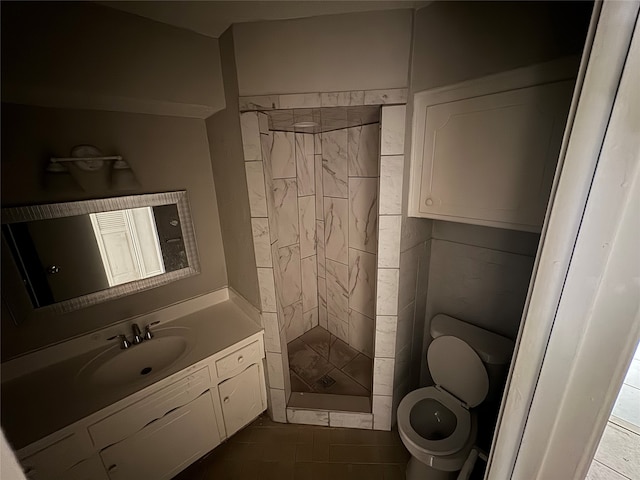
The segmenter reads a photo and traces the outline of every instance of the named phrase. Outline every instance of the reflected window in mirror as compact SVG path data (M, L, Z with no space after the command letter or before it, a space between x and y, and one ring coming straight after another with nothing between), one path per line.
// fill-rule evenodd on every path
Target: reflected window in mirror
M61 311L69 311L120 296L161 285L199 272L199 267L192 224L185 192L171 192L161 194L141 195L108 199L3 209L2 233L12 255L14 265L21 278L34 308L55 308Z

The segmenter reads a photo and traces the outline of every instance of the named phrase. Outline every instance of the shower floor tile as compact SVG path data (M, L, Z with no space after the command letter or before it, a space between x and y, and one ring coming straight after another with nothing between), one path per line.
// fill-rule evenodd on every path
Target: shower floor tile
M372 377L372 359L350 347L344 342L321 327L315 327L288 344L291 384L292 392L311 393L320 393L369 397L371 393Z
M288 350L290 370L294 372L308 385L312 385L335 367L328 361L299 339L296 339L288 344Z

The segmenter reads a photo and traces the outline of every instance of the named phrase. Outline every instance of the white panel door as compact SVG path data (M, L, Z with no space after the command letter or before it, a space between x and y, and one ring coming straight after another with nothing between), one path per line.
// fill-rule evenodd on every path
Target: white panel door
M135 434L103 450L100 455L111 480L170 479L189 465L214 448L220 443L211 393L208 391L190 403L177 409L150 424Z
M227 436L229 437L246 425L259 415L265 409L262 398L262 387L260 375L260 371L257 364L254 364L236 376L229 379L219 385L219 392L222 403L223 415Z
M424 127L422 143L422 173L418 208L419 216L539 232L542 224L560 148L574 82L569 80L440 103L426 106L424 113Z

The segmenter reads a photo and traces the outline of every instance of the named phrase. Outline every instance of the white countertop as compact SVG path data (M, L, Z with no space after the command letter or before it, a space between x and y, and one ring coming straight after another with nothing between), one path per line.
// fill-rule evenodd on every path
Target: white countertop
M19 449L137 392L241 341L260 332L262 328L253 321L230 299L158 326L158 330L164 327L187 327L193 331L195 340L193 347L180 359L157 375L131 384L114 387L96 387L77 380L77 375L81 368L106 349L113 349L115 340L106 343L100 348L40 369L2 384L2 400L1 404L2 426L14 449Z

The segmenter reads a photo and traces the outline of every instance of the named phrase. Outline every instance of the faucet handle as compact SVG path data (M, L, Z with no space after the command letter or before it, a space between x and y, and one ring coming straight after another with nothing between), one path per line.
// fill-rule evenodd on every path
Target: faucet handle
M119 339L120 343L120 348L123 349L128 349L131 345L131 343L124 334L121 334L116 337Z
M145 340L149 340L153 338L154 335L153 334L151 330L151 326L161 323L158 321L156 321L146 325L145 329L144 338Z
M147 325L145 328L144 339L147 340L151 340L153 337L153 333L151 332L150 325Z
M132 323L133 339L133 344L136 345L142 343L144 339L138 326L136 323Z

